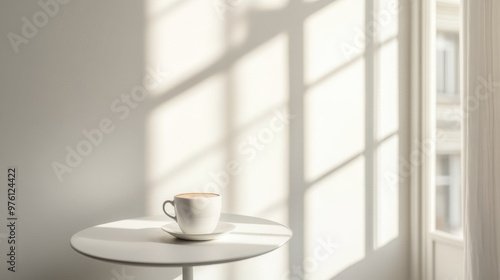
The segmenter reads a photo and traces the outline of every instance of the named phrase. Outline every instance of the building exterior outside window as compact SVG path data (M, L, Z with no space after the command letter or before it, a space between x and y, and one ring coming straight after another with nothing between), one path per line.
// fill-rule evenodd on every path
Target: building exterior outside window
M463 236L462 213L461 154L461 122L460 99L461 94L460 90L459 21L451 20L458 16L458 3L444 2L438 3L436 9L437 22L436 40L436 133L443 136L436 146L436 165L435 208L435 229L458 236Z

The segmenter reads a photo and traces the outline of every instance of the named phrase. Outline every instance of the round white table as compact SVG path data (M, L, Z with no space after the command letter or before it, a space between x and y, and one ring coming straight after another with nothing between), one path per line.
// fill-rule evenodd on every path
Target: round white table
M241 260L258 256L273 251L288 242L292 235L292 231L287 227L276 222L254 217L230 214L221 214L221 222L231 223L235 226L234 230L218 239L207 241L189 241L178 239L163 231L162 226L173 221L166 216L152 216L118 221L87 228L73 235L71 239L71 245L73 249L82 254L96 259L132 265L153 266L182 266L182 275L184 280L193 280L193 266L224 263Z

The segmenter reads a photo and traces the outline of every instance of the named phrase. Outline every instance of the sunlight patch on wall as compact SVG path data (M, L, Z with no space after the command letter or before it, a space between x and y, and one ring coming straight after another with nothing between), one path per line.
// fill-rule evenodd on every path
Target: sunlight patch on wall
M393 37L398 35L397 22L398 13L394 8L397 2L392 0L382 0L378 5L379 35L377 47L375 54L378 60L377 71L378 80L376 94L377 106L376 111L378 116L376 120L377 162L376 176L377 180L375 199L376 212L375 217L375 238L374 249L380 248L399 236L399 113L399 45L398 39Z
M354 63L339 73L309 90L306 94L304 107L305 147L305 176L306 182L310 182L327 173L363 151L365 144L365 126L364 61L360 60Z
M288 43L287 36L283 33L274 37L238 60L232 69L233 76L232 83L234 87L231 94L235 96L235 106L234 110L238 112L233 120L236 126L241 126L259 117L265 112L271 112L277 108L281 109L286 103L288 99Z
M150 190L148 194L148 207L155 207L149 209L148 214L161 213L159 205L164 200L180 192L203 190L204 186L210 182L208 173L218 168L223 169L225 160L224 145L223 141L225 136L225 101L222 89L223 81L222 75L217 75L199 84L167 102L160 104L151 112L146 126L147 174L147 179Z
M244 131L237 137L238 149L237 153L241 167L241 174L234 177L234 184L231 190L232 198L239 203L233 203L232 210L237 213L252 215L258 214L263 217L276 219L281 222L287 222L288 214L288 208L286 204L289 192L288 187L288 129L285 124L282 129L278 131L272 131L269 125L269 121L277 115L271 114L264 120L253 124L249 129ZM252 137L255 141L256 145L252 145Z
M393 39L380 47L378 52L380 61L378 73L379 80L378 87L378 117L376 133L377 131L377 140L380 140L399 130L399 86L398 79L399 75L398 58L398 43L397 39Z
M233 136L234 140L231 146L231 156L241 164L241 175L235 176L231 192L234 198L238 203L233 205L232 210L241 213L253 215L258 213L267 217L271 218L269 210L274 211L274 217L283 222L287 219L287 207L283 207L288 195L288 131L289 123L287 106L288 100L288 40L284 34L279 34L244 56L236 62L229 75L232 104L231 130L235 132Z
M159 66L165 71L170 73L168 80L159 88L150 92L154 96L163 95L180 82L196 83L188 80L195 74L201 72L221 57L224 53L225 47L223 22L219 19L212 6L210 1L182 1L182 3L174 3L166 7L160 2L170 2L172 1L148 0L146 6L148 24L145 36L146 44L145 60L146 64L154 67Z
M307 18L304 25L304 65L305 73L304 78L306 86L314 83L319 79L343 65L353 58L351 54L353 52L360 55L364 54L364 42L363 42L365 18L364 11L365 3L361 0L336 0L327 6L321 9ZM358 40L362 43L357 44Z
M330 279L346 268L364 258L365 254L365 164L364 157L360 157L351 163L325 178L307 191L305 198L305 254L303 270L308 277L305 279Z
M377 158L378 164L377 175L376 206L376 237L375 248L380 248L392 240L399 236L399 174L398 170L399 144L399 137L395 135L384 142L380 145L377 151Z

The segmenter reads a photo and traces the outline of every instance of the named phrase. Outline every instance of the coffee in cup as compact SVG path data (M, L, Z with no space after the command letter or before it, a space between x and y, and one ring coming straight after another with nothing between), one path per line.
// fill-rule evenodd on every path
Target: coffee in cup
M173 200L168 200L163 203L163 210L165 214L177 222L182 232L186 234L208 234L213 232L217 226L219 222L221 211L221 197L219 194L211 193L183 193L175 195ZM174 207L175 215L172 215L167 212L165 208L166 204L170 204Z

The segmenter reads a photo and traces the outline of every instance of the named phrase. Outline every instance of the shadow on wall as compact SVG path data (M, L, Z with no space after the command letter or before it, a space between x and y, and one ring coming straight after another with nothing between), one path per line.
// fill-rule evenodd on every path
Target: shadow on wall
M23 216L24 225L20 255L24 256L23 278L56 279L179 279L180 269L141 268L106 264L78 255L60 243L82 228L114 220L161 213L161 202L179 192L206 191L221 192L224 198L223 211L267 218L289 225L295 233L289 245L260 257L233 263L196 268L196 274L208 279L368 279L408 279L408 189L398 170L399 155L407 155L407 96L408 88L406 55L409 5L389 0L370 1L366 0L213 0L147 0L143 3L87 1L72 0L28 43L21 45L19 53L5 58L10 71L1 77L5 89L24 94L6 96L1 111L17 118L16 127L1 123L11 131L1 138L4 143L16 144L17 150L5 151L5 160L12 163L22 160L24 173L33 175L23 181L26 186L52 185L66 188L31 188L25 198L35 210ZM76 150L83 140L82 129L91 130L108 118L115 127L90 153L58 182L50 162L66 163L67 145ZM4 16L10 24L1 27L5 34L19 27L19 19L37 7L19 3ZM58 229L32 238L43 227ZM13 136L23 139L37 139L37 143L20 141Z
M288 247L253 260L199 269L216 278L241 279L362 279L368 275L375 279L406 279L408 274L408 206L406 178L400 182L399 156L405 154L408 131L399 124L407 122L406 97L407 88L406 55L408 37L401 38L400 30L408 30L405 14L409 12L409 6L395 1L330 0L326 1L238 1L218 0L211 3L200 1L179 1L167 3L148 1L146 7L146 65L160 65L169 76L158 90L153 90L145 105L148 115L146 122L146 213L158 215L160 202L178 192L199 191L222 192L224 199L224 211L270 218L291 225L295 235Z

